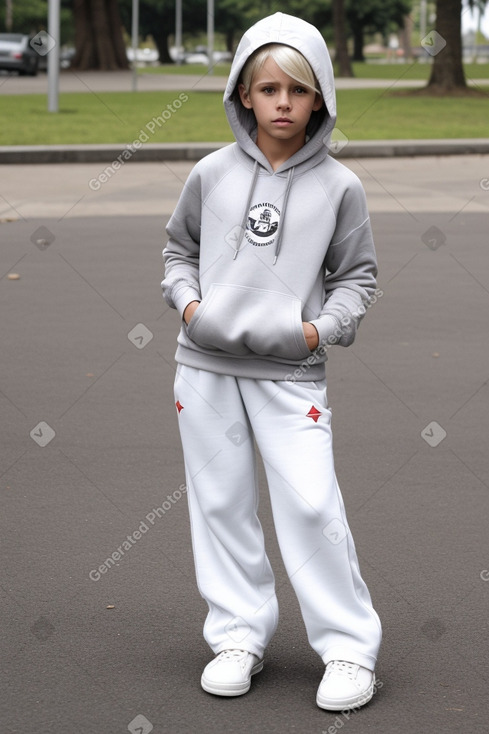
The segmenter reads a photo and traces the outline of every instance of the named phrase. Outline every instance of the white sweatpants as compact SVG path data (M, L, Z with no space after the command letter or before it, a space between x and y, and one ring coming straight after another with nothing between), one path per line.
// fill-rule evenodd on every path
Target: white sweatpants
M198 587L209 608L203 635L215 654L232 647L247 650L261 658L277 627L278 611L273 572L265 550L263 532L257 515L258 493L253 434L264 463L277 536L285 567L298 599L311 646L326 663L334 659L346 660L374 670L381 639L380 623L359 570L358 561L335 474L332 448L331 413L327 405L326 381L288 383L223 375L179 365L175 383L175 397L184 454L193 546Z

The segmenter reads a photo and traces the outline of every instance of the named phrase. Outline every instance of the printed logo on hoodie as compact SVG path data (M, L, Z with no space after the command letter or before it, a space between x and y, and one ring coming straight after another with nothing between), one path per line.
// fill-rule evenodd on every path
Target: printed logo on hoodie
M268 203L262 203L252 206L249 212L245 237L248 242L255 246L266 246L270 245L274 242L279 223L280 211L275 205Z

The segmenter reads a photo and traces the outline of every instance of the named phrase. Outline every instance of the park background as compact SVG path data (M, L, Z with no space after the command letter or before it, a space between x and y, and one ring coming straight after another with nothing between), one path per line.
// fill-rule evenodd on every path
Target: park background
M438 4L424 0L312 0L304 4L293 0L281 4L270 2L266 6L223 0L214 5L211 42L209 38L208 5L202 0L184 0L180 7L172 0L140 0L138 4L137 50L131 37L134 5L131 0L62 0L59 51L62 60L60 105L56 114L48 114L44 85L39 81L33 93L26 78L0 72L0 146L107 143L127 143L134 139L146 122L159 114L176 95L168 90L168 75L192 76L188 100L179 115L179 125L160 126L152 133L151 142L229 142L233 139L223 111L221 89L200 91L198 82L222 77L223 85L234 50L242 32L266 12L282 11L296 13L319 27L331 49L338 85L338 127L349 140L452 138L482 138L487 136L487 94L489 82L489 4L483 0L438 0ZM48 31L47 0L7 0L0 5L0 29L40 36ZM100 90L93 75L97 72L113 72L113 79L126 79ZM63 93L63 76L79 80L79 87ZM46 54L39 58L40 75L46 80ZM147 75L158 75L148 90ZM137 104L131 92L139 91Z

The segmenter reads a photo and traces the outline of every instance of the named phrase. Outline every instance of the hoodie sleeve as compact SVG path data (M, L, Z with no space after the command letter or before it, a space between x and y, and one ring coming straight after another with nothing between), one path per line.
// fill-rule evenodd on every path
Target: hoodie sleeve
M177 309L182 317L186 306L192 301L201 299L199 276L200 233L201 221L201 188L200 177L194 167L189 176L173 214L168 223L166 229L169 239L163 251L163 257L165 264L165 277L161 284L164 298L170 307Z
M376 285L377 263L371 228L364 191L359 179L355 177L350 183L344 194L338 210L336 228L325 259L326 270L325 279L325 303L319 317L311 322L318 331L320 344L338 344L342 346L348 346L354 341L357 329L375 292Z

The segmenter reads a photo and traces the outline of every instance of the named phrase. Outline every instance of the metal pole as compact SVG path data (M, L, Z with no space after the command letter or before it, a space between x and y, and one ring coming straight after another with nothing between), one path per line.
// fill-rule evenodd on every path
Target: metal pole
M212 75L213 67L214 43L214 0L207 0L207 42L208 64L208 73Z
M132 9L132 50L133 54L132 67L132 91L137 91L137 55L139 36L139 0L133 0Z
M421 0L420 5L420 33L421 41L426 36L427 18L427 0Z
M177 65L181 64L182 60L181 54L182 44L182 0L176 0L175 17L175 44L177 55L176 61Z
M5 23L5 27L7 32L8 32L12 31L13 19L12 0L6 0Z
M58 112L59 84L59 66L60 22L60 0L49 0L48 5L48 32L55 44L52 49L48 52L47 64L48 84L48 112Z

